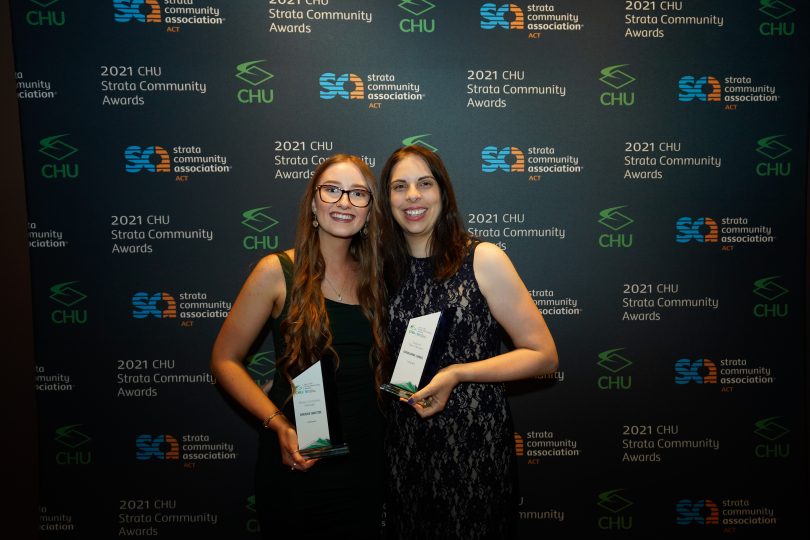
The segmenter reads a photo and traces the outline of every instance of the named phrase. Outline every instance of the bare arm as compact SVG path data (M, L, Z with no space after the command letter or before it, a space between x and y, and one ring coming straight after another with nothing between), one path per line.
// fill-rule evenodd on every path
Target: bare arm
M245 282L219 332L213 346L210 364L211 370L219 385L258 420L263 421L278 411L279 407L273 403L249 375L243 363L248 351L269 318L280 314L285 298L286 290L282 268L277 256L271 254L261 260ZM277 432L282 449L282 460L287 466L296 462L304 470L315 462L307 462L298 453L296 432L283 414L276 414L267 426Z
M553 372L559 367L555 343L543 318L507 255L495 245L490 243L480 243L475 250L474 272L480 288L492 314L510 337L515 348L507 352L490 358L450 365L440 370L430 383L412 396L412 404L421 416L426 417L443 410L453 388L461 382L473 382L486 383L519 380Z

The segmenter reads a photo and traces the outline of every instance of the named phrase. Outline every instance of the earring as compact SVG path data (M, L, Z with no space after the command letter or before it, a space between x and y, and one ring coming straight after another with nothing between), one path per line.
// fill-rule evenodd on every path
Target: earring
M367 236L368 232L368 227L366 222L361 230L361 235L363 236Z
M319 225L319 223L317 219L317 217L313 216L313 219L312 224L313 228L317 229Z

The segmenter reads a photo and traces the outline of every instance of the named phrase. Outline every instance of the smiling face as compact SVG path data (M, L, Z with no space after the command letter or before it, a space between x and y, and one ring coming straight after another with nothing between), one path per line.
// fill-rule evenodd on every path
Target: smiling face
M367 221L371 207L370 200L368 205L364 207L355 206L351 201L362 204L364 194L371 194L371 189L359 168L349 161L335 163L326 168L317 180L317 188L312 200L312 211L319 223L319 234L325 234L340 238L350 238L360 231ZM335 199L339 192L339 198Z
M402 229L411 254L416 257L425 257L429 255L427 249L433 230L442 210L441 190L426 161L417 155L407 154L391 170L389 187L391 209L394 219Z

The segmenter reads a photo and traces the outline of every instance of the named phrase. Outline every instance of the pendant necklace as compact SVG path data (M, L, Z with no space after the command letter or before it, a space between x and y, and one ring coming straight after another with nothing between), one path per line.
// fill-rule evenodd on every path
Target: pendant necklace
M324 278L337 295L337 300L343 303L342 294L332 283L326 275L327 274L324 274Z

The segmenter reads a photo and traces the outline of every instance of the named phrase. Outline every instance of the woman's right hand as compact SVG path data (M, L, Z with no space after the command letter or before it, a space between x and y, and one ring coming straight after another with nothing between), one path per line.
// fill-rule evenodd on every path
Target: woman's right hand
M427 418L443 411L449 399L452 390L458 385L460 381L457 374L459 368L459 364L452 364L439 370L429 383L424 387L413 394L406 401L403 397L401 400L407 402L416 412L420 417Z

